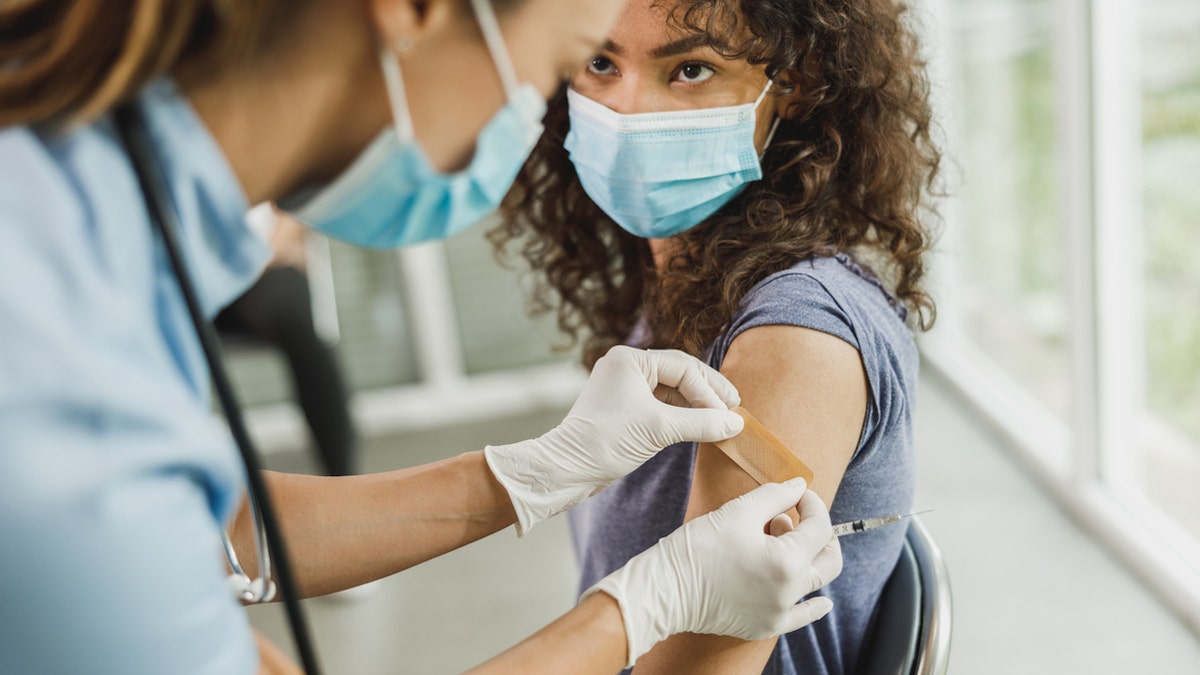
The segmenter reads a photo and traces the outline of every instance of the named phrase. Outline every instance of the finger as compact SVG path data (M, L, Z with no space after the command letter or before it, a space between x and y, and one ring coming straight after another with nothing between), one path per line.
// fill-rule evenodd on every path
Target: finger
M662 384L675 389L694 407L727 408L740 404L740 397L735 387L722 374L698 359L678 350L652 350L648 352L653 370L654 384Z
M815 590L828 584L840 575L843 568L843 557L838 540L834 537L820 550L812 561L809 582L809 591Z
M773 536L777 537L793 530L794 526L791 517L786 514L782 514L772 519L769 525L768 532Z
M833 608L832 600L824 596L816 596L791 608L785 621L784 633L792 632L810 624L826 616Z
M806 483L803 478L797 478L783 483L767 483L733 500L721 508L733 511L735 515L749 519L761 527L776 517L795 507L806 490ZM791 532L784 536L791 536ZM804 560L811 559L811 555Z
M795 530L803 530L822 544L834 537L828 509L821 497L811 490L806 490L798 504L799 522Z
M800 521L795 529L775 539L787 550L786 555L805 560L812 560L834 537L828 511L820 497L810 491L806 491L799 503Z
M687 402L677 390L662 384L660 384L654 388L653 394L657 400L672 406L681 407L690 407Z
M663 404L666 409L664 413L668 418L667 424L677 432L678 438L669 439L671 443L684 442L693 442L712 443L732 438L742 432L745 422L741 416L731 411L723 409L716 410L711 408L683 408Z

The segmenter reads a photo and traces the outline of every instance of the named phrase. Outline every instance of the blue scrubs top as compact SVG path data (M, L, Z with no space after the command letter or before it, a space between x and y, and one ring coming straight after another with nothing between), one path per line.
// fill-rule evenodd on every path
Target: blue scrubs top
M0 128L0 673L253 674L259 662L245 613L226 586L219 536L244 490L244 471L227 429L211 414L207 368L167 259L149 220L130 162L117 140L110 118L61 134L33 127ZM182 224L181 239L206 312L211 316L249 287L266 264L270 250L243 222L248 202L222 153L189 104L169 81L150 86L139 98Z

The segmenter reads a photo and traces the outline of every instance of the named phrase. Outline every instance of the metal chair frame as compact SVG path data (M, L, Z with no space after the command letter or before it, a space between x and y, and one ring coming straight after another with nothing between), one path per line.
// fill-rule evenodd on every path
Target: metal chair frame
M915 675L943 675L947 672L949 659L953 617L952 596L948 569L940 550L933 540L928 530L918 518L913 518L906 539L916 558L921 581L921 626L918 640L917 659L912 671Z
M947 568L939 550L925 526L918 518L912 518L901 554L881 594L871 634L868 638L857 669L857 675L945 675L948 667L952 621L952 598Z

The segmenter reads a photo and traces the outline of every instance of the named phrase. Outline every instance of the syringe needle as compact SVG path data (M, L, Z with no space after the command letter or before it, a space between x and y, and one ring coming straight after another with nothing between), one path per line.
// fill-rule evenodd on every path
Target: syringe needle
M889 525L910 517L927 513L933 509L926 510L905 514L861 519L838 524L833 526L834 536L839 537L858 532L866 531Z

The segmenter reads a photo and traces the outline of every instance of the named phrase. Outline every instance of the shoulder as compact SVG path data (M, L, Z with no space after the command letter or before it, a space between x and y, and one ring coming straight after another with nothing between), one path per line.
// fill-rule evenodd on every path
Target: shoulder
M795 400L799 389L819 392L822 397L844 398L853 410L860 405L857 393L864 382L864 333L869 332L856 296L865 280L832 258L813 258L771 275L756 285L744 298L728 330L721 336L719 368L723 372L736 375L740 381L760 388L770 383L776 394L788 391L788 398Z
M53 133L29 127L12 127L0 130L0 229L5 243L0 252L19 264L24 256L39 261L54 259L63 261L58 272L68 272L97 263L103 249L96 242L97 230L102 216L112 211L114 205L126 202L129 194L136 194L137 187L124 155L117 144L107 120L102 120L66 133ZM132 219L126 215L121 224L125 246L131 244L136 235L131 237Z
M120 172L98 164L104 154L93 127L85 127L67 136L49 137L28 128L8 128L0 133L0 238L0 367L0 393L27 400L56 386L66 391L101 393L113 380L86 380L81 375L123 357L122 364L146 363L145 340L133 351L129 335L153 325L154 317L141 311L154 287L149 283L150 257L138 265L129 262L148 249L148 240L131 217L104 232L98 216L109 202L121 196ZM136 281L136 296L130 296L114 279Z
M102 121L58 136L29 127L12 127L0 130L0 235L4 239L0 251L0 308L27 303L51 304L60 294L76 298L95 295L105 263L105 251L135 249L141 237L128 217L122 224L120 241L102 242L99 227L100 214L109 211L112 203L121 200L133 187L118 150Z
M92 286L87 270L93 266L94 254L88 238L88 209L66 164L58 155L54 144L29 128L15 127L0 131L0 236L0 321L7 325L9 338L18 327L17 317L23 314L45 316L45 307L61 295L79 296Z
M813 329L834 336L862 351L865 342L873 342L879 334L885 334L887 340L911 341L911 337L892 298L864 267L856 269L848 258L819 257L799 262L787 269L768 276L752 288L743 299L728 328L714 346L717 354L722 354L737 337L749 329L769 325L782 325Z
M726 331L713 344L709 357L711 365L725 371L754 365L751 381L769 368L823 388L830 382L856 380L865 372L869 396L869 423L876 419L876 413L903 409L891 405L911 398L919 371L919 358L914 338L886 290L866 269L855 269L852 261L829 257L806 260L766 278L747 294ZM822 374L821 378L800 377L799 371Z
M15 228L41 222L79 221L83 216L79 197L54 143L28 127L11 127L0 131L0 206L0 223L7 241L13 238L27 238L41 228L19 230Z

